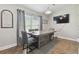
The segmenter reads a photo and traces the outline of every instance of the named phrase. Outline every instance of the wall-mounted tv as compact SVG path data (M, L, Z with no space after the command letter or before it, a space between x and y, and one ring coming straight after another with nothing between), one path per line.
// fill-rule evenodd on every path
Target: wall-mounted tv
M62 15L53 17L54 21L56 21L57 24L62 23L69 23L69 14L66 14Z

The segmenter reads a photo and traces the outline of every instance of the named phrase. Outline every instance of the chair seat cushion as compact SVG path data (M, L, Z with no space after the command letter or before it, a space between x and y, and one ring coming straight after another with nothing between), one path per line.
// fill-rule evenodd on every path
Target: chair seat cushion
M30 44L34 42L34 38L30 37L32 38L28 38L28 44Z
M32 36L28 34L27 35L28 38Z

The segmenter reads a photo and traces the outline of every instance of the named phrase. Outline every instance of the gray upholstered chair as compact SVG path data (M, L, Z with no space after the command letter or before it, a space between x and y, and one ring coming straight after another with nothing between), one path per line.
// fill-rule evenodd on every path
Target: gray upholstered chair
M30 49L31 52L33 49L33 45L36 41L35 38L31 37L29 34L28 35L26 31L22 31L22 35L23 45L23 51L25 49ZM28 50L27 51L28 54ZM34 45L34 47L35 47L35 46ZM32 47L32 48L31 49L31 47Z

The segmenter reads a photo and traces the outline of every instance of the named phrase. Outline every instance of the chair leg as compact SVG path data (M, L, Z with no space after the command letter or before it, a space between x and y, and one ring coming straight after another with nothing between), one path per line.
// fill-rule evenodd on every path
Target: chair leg
M24 49L24 43L23 45L23 51Z
M28 54L29 53L28 49L29 47L27 42L27 49L26 53Z

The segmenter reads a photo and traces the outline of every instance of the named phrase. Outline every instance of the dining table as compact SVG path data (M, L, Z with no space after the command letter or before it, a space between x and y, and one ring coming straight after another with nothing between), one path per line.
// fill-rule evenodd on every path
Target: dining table
M34 37L36 41L37 39L37 44L36 44L38 48L39 48L47 43L52 40L52 36L54 40L54 32L56 32L52 30L50 31L34 31L26 32L33 37L33 39Z

